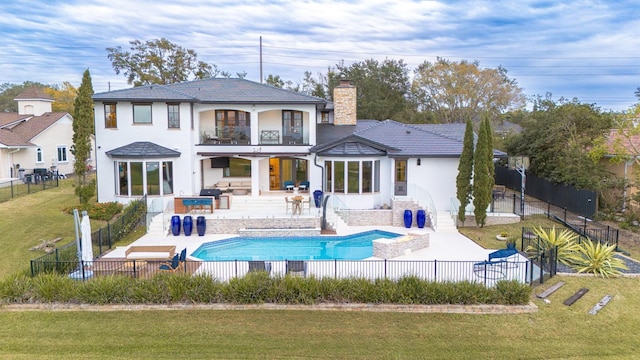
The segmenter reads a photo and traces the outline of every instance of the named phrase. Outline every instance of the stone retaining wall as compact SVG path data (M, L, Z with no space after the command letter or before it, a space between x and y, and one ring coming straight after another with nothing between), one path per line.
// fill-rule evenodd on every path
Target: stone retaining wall
M321 222L320 218L301 218L271 218L267 219L261 218L229 219L206 219L206 225L205 234L232 234L239 233L241 229L285 229L289 232L290 236L294 235L298 229L302 232L312 229L321 229Z
M384 259L389 259L408 254L414 251L429 247L429 234L409 234L398 238L386 239L381 239L373 240L373 256Z

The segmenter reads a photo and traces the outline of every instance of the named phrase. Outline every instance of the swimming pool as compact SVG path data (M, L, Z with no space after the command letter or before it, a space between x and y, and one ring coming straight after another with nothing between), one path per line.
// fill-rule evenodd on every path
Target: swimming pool
M373 230L366 232L344 236L319 236L297 237L238 237L202 244L191 256L207 261L239 260L361 260L372 256L373 251L372 241L376 239L397 237L402 235L379 230Z

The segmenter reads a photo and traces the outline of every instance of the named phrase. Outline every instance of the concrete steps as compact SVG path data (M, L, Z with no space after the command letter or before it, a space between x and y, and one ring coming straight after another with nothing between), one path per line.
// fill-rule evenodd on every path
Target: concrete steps
M437 225L436 232L457 232L456 224L455 223L451 216L451 213L442 211L437 213L436 216Z

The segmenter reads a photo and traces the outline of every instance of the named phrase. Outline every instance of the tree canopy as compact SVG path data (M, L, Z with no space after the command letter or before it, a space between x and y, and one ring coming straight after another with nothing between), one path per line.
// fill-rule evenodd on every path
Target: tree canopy
M426 61L416 69L412 87L412 91L421 111L432 111L441 123L452 123L463 122L469 119L479 121L481 115L485 113L494 118L504 111L513 108L519 108L524 105L525 99L515 80L508 77L506 68L500 67L493 69L481 69L478 61L470 62L464 60L457 62L440 58L434 63Z
M196 79L201 79L215 77L220 74L216 66L198 60L196 52L190 49L186 49L163 38L142 42L137 39L130 42L130 51L124 51L121 46L106 48L108 56L117 75L123 73L127 78L128 83L137 86L156 84L165 84L176 83Z
M362 119L371 119L382 120L389 119L406 120L406 113L414 108L408 98L411 87L409 77L409 70L406 64L401 60L397 61L387 59L381 62L373 59L353 63L348 66L341 64L337 64L337 71L338 79L349 79L357 89L357 118Z
M596 140L608 133L612 125L612 114L604 113L595 105L581 103L576 99L571 100L561 99L557 102L551 100L551 95L547 93L545 97L539 96L534 101L534 109L526 114L522 123L523 130L521 134L510 138L506 145L508 153L514 155L525 155L530 157L530 166L529 171L536 175L550 180L557 183L564 183L584 188L597 190L602 179L607 176L602 165L588 155Z
M66 112L73 114L74 101L77 90L71 83L65 81L62 86L58 85L43 84L38 82L26 81L21 84L3 83L0 87L0 112L18 112L18 103L13 99L29 88L34 86L40 88L46 93L54 98L52 105L52 111L59 112Z

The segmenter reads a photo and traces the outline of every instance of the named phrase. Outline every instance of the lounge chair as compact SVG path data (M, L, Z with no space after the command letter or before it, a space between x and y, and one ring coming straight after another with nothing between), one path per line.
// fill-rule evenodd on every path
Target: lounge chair
M265 271L270 274L271 268L271 264L270 262L260 261L249 261L249 272L264 271Z
M174 256L169 264L164 264L160 265L159 269L162 270L171 271L176 272L180 266L183 262L186 266L186 248L182 250L180 254L178 254L174 255Z
M301 181L299 185L299 187L300 191L309 191L310 184L309 181Z

